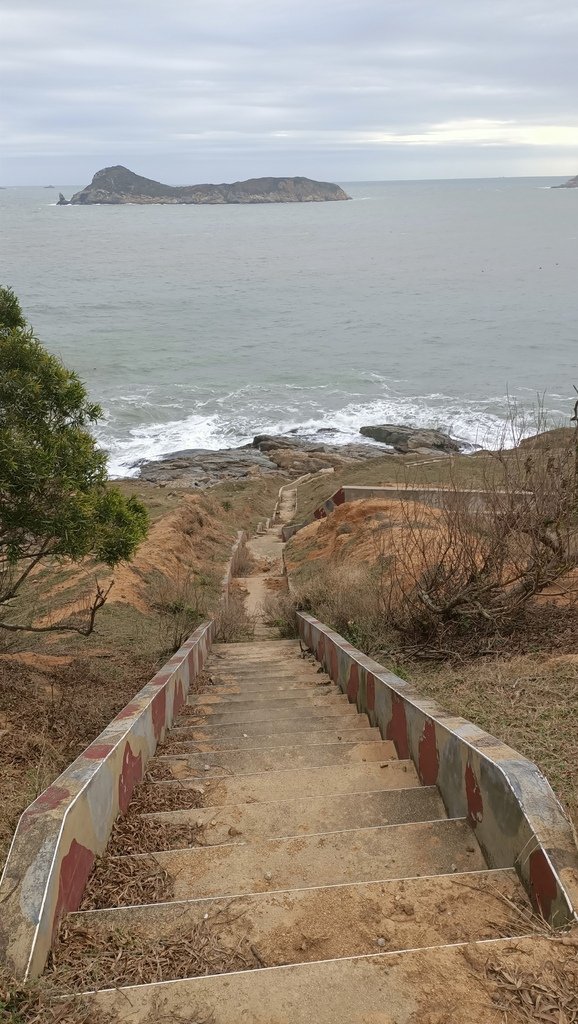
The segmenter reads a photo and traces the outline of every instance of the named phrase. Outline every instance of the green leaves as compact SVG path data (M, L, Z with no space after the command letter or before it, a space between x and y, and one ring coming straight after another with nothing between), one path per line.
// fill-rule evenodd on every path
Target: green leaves
M18 566L17 576L33 560L50 556L78 559L91 555L111 566L131 557L148 530L148 517L144 506L134 498L126 500L119 491L107 486L107 456L97 446L89 428L102 414L100 407L89 400L83 383L56 358L45 350L25 323L18 301L11 290L0 288L0 604L15 592L13 570L9 589L2 591L1 570Z

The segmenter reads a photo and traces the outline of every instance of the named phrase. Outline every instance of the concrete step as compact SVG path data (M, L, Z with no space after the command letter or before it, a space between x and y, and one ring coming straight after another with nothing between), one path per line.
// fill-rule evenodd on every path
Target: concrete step
M279 747L271 750L225 751L196 754L173 755L169 752L154 759L169 765L175 778L196 776L211 777L218 775L241 775L286 769L313 768L341 764L389 760L395 757L395 747L391 741L373 741L366 743L351 743L344 741L332 744Z
M320 695L313 692L309 695L293 698L265 696L256 699L252 698L246 699L241 695L236 699L232 699L224 695L218 699L213 698L209 701L193 700L188 701L188 705L198 709L201 716L211 717L216 714L243 714L255 711L266 711L272 719L277 717L278 712L290 714L297 713L309 708L343 708L348 709L352 707L345 695L336 693L324 694Z
M155 853L154 859L172 882L172 899L179 900L217 896L229 896L285 889L437 874L484 869L486 865L474 835L465 819L444 819L422 823L402 824L314 835L166 851ZM132 862L136 870L140 856L123 858L125 863Z
M297 792L293 797L277 802L228 804L223 806L204 806L200 809L163 812L146 816L167 823L203 823L206 844L229 843L234 838L244 841L260 838L277 838L404 823L441 819L447 815L437 788L432 786L409 789L319 796L304 800Z
M283 639L279 638L275 640L254 642L222 643L215 643L211 650L211 659L222 660L230 660L240 664L246 661L255 661L263 659L269 662L274 662L278 656L280 660L289 655L300 657L300 644L298 639Z
M154 1020L210 1021L214 1024L362 1024L500 1024L505 1020L499 1003L494 1000L495 987L487 978L482 964L496 958L506 965L513 957L522 956L525 968L540 973L540 966L551 954L548 940L540 937L515 939L500 939L481 942L475 946L454 945L295 965L186 979L167 983L104 990L84 997L88 1005L102 1015L110 1012L120 1024L149 1024ZM476 956L480 965L477 971L471 967Z
M264 696L293 695L297 691L301 691L305 694L314 693L322 694L329 689L339 693L339 688L332 683L327 676L317 674L312 677L289 676L285 678L276 677L263 682L258 675L247 679L231 675L225 678L221 675L212 677L212 682L206 682L206 694L216 693L226 695L230 693L235 693L250 698Z
M216 738L222 738L235 736L245 738L280 734L284 732L315 732L321 729L337 729L340 734L349 728L369 727L369 721L366 715L312 717L308 719L278 718L255 722L246 722L231 724L219 724L209 723L204 720L202 724L195 722L195 716L180 717L179 722L185 724L189 727L195 726L197 737L201 740Z
M460 942L468 942L519 933L525 923L516 907L532 912L514 869L464 874L389 880L240 896L75 913L68 918L69 929L80 929L86 936L86 959L92 946L106 946L114 934L120 946L123 934L129 936L132 949L137 944L170 944L195 932L205 932L226 948L247 950L254 944L264 965L269 967ZM147 983L156 980L154 962L141 979ZM115 984L116 977L99 976L99 985ZM162 974L165 981L175 976L170 968ZM79 960L84 959L82 948L74 947Z
M208 726L223 725L252 724L290 719L295 722L325 718L356 717L358 713L355 706L348 703L344 705L309 706L297 708L288 707L278 708L274 710L236 711L222 713L209 707L200 707L195 709L197 713L190 716L194 722Z
M278 801L286 799L289 794L294 793L305 799L315 798L322 794L353 793L418 787L419 781L412 761L393 760L389 762L367 763L304 769L280 770L245 776L217 778L212 780L198 779L151 783L151 785L182 785L199 790L204 796L204 803L217 805L263 801Z
M382 740L379 729L369 727L367 720L365 726L359 725L354 721L344 729L338 730L334 728L316 731L284 732L270 735L217 737L207 740L199 740L198 729L186 727L175 727L170 734L170 741L191 743L191 749L200 752L222 750L269 749L281 747L301 745L302 746L342 742L365 742ZM164 751L161 745L158 752Z
M327 701L342 703L348 698L335 687L295 687L291 689L278 689L270 693L265 691L258 691L250 693L219 688L192 698L188 703L192 705L205 706L211 706L227 704L241 705L249 702L258 707L266 705L287 706L303 702L317 701L321 704Z

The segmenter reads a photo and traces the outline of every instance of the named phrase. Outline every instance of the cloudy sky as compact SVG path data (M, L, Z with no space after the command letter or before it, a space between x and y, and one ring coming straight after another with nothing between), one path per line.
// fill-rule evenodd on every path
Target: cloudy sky
M578 174L578 2L572 0L233 0L0 0L0 106L2 149L0 184L85 185L99 167L120 162L143 174L175 183L236 179L258 174L302 174L341 181L504 175Z

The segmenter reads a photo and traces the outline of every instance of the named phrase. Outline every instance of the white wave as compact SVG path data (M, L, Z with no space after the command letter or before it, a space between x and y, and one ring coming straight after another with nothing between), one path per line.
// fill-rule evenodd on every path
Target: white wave
M368 424L391 423L444 430L467 447L493 447L516 442L507 436L508 404L503 397L477 401L466 401L439 394L423 396L386 396L360 402L332 388L331 397L336 404L343 402L338 408L326 407L320 397L309 396L301 405L281 401L272 394L266 397L254 388L251 397L243 387L243 401L238 393L229 394L227 402L215 397L211 406L219 411L200 412L209 402L195 401L196 412L170 421L142 424L121 430L116 419L109 419L99 430L98 441L109 453L109 470L112 477L138 476L138 464L145 460L157 460L171 452L195 448L213 450L236 447L250 443L255 434L286 434L292 432L304 438L338 446L353 442L371 444L375 443L359 434L360 427ZM524 433L531 433L533 424L530 419ZM167 406L161 399L158 403L159 411Z

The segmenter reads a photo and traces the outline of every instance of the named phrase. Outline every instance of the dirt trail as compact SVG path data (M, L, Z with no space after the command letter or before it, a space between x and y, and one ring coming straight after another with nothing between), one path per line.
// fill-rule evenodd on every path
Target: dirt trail
M255 622L255 639L272 639L278 636L278 630L274 627L267 625L265 612L268 597L279 590L286 588L286 579L283 573L283 553L282 526L293 519L295 513L297 492L295 486L289 485L281 488L273 519L267 521L261 532L247 542L247 548L253 560L254 568L250 575L239 579L240 584L246 592L245 603L246 610Z

